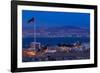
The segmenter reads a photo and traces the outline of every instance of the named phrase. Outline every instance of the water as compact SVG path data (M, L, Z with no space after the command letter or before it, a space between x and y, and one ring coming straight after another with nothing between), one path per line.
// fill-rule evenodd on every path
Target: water
M36 41L41 43L43 45L48 45L46 44L53 46L57 45L58 44L64 43L68 44L66 43L70 44L74 43L78 41L80 41L82 43L89 43L90 39L89 37L58 37L54 38L56 37L52 38L50 38L44 37L46 38L40 37L42 38L36 38ZM23 43L23 48L29 48L31 42L34 42L34 38L23 38L22 41L23 39L22 45Z

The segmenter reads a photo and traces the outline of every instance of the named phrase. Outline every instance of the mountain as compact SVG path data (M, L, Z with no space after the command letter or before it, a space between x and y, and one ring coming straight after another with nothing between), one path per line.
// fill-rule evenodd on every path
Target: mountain
M37 27L35 33L36 31L36 36L39 37L87 37L88 36L89 38L90 33L88 28L85 28L73 26L60 26L62 27L56 26L58 27ZM23 28L23 37L33 37L34 35L34 28Z

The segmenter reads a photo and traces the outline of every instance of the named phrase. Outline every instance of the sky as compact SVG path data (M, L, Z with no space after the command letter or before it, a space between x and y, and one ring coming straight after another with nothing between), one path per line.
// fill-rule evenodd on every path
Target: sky
M22 24L23 28L29 28L27 27L31 28L34 27L35 24L37 27L41 27L41 26L45 27L49 27L64 26L74 26L88 28L90 27L90 14L88 13L82 13L68 12L58 12L44 11L34 11L30 10L32 11L28 10L23 10L22 13ZM31 24L27 23L33 16L34 18L34 23Z

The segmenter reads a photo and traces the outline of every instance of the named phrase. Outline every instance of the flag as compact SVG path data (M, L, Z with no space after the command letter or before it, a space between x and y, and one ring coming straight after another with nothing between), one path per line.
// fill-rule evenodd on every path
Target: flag
M30 18L32 19L29 19L27 23L34 23L34 17Z

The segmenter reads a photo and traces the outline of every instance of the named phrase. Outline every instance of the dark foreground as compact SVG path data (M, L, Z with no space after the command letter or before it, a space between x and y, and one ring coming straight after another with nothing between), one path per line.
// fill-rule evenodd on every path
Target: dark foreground
M46 61L54 61L67 60L75 60L88 59L90 58L90 49L89 48L87 49L83 50L79 50L71 49L70 51L62 50L64 51L59 50L61 51L56 50L58 51L54 50L51 50L43 52L41 52L37 54L33 51L29 51L31 52L28 54L32 54L27 56L23 55L22 61L25 62L33 62Z

